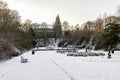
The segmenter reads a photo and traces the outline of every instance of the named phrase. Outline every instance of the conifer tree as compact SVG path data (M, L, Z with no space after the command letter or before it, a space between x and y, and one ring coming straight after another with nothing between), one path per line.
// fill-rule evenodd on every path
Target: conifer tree
M103 33L102 36L103 41L102 41L104 48L108 49L108 47L111 49L115 47L116 47L116 46L120 41L119 34L120 36L120 24L116 22L111 22L113 23L109 23L105 26L107 27L105 28Z
M59 14L56 18L55 24L54 24L55 36L56 38L60 38L62 35L62 31L61 24L59 16Z
M31 43L34 48L36 44L35 37L35 33L33 29L31 28L33 27L30 27L28 32L32 43Z
M61 24L59 16L59 14L56 18L56 20L54 26L54 31L55 43L56 43L57 38L61 38L62 36L62 31Z

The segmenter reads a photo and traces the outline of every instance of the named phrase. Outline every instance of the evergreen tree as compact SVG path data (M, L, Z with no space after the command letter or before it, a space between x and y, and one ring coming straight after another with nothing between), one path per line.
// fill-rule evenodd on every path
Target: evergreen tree
M35 34L34 30L30 27L28 32L30 36L34 39L35 38Z
M61 27L61 22L60 21L59 14L56 18L56 20L54 26L55 27Z
M31 42L33 48L34 47L35 47L36 44L35 39L35 34L34 30L30 27L28 33L30 37L32 44Z
M54 24L55 36L56 38L60 38L62 35L62 31L61 24L59 16L59 14L56 18L55 24Z
M116 46L120 41L119 37L120 33L120 24L119 24L116 22L111 22L113 23L109 23L105 26L107 27L105 28L103 33L102 36L103 41L102 41L104 48L108 49L109 47L109 51L110 50L115 47L116 47Z

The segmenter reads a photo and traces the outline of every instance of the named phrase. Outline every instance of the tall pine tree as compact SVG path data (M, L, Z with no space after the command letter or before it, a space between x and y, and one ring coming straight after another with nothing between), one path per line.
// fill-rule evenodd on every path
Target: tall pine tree
M55 25L54 23L55 36L57 38L61 38L62 34L62 29L60 20L59 15L56 17Z
M54 31L55 43L56 43L57 38L61 38L62 36L62 29L60 20L59 15L56 17L56 20L54 26Z
M111 49L116 47L116 46L120 41L119 34L120 36L120 24L116 22L111 22L113 23L109 23L107 24L105 29L104 30L103 34L102 35L103 41L102 41L104 48L108 49L108 47L111 51Z

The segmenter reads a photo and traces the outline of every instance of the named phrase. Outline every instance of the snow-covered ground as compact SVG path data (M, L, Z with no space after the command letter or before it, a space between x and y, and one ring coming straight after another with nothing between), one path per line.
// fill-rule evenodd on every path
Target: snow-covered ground
M60 54L55 52L57 51L37 51L34 56L33 54L32 56L31 51L27 52L22 55L23 57L28 59L28 63L21 63L20 60L21 56L13 58L13 59L3 62L0 63L0 80L120 80L120 51L116 52L113 54L111 59L107 59L107 55L106 56L102 57L103 56L91 57L79 57L67 56L64 54ZM103 52L104 51L97 51L99 52ZM106 53L108 52L104 52L104 53L108 54Z

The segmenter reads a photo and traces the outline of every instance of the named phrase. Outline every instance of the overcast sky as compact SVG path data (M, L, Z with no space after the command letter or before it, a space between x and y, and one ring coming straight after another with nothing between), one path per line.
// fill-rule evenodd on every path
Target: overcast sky
M61 21L61 22L66 21L67 21L72 25L80 24L80 25L89 20L95 20L99 15L103 15L105 12L110 15L110 14L114 14L117 8L117 6L120 6L120 0L3 0L6 1L8 3L9 7L9 8L18 10L22 18L22 20L29 19L30 19L34 22L39 22L37 23L46 22L50 24L51 24L55 21L55 17L59 14Z

